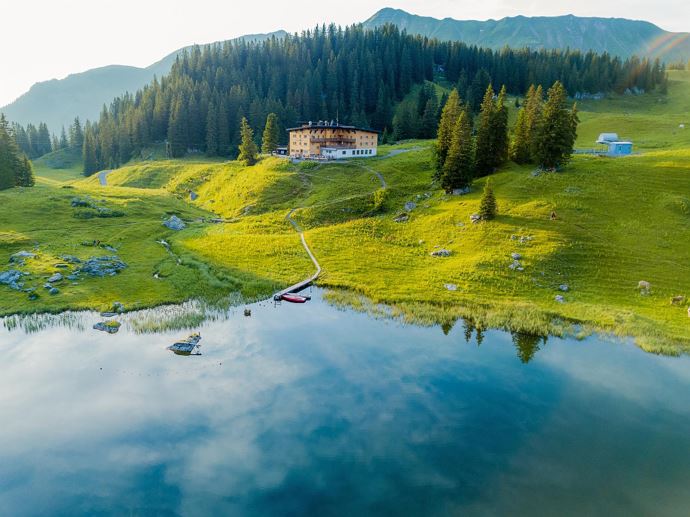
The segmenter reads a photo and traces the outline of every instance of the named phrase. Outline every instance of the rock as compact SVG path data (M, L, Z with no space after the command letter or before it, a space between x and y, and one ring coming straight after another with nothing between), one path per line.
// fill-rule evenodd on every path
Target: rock
M88 275L97 277L114 276L120 271L126 268L128 266L116 256L105 256L101 257L94 257L90 258L84 262L75 273L83 273Z
M244 309L244 316L246 317L250 317L251 315L251 310L249 309Z
M394 218L394 222L398 223L407 222L409 219L409 215L405 213L403 214L401 214Z
M64 263L58 263L54 264L54 267L58 269L65 269L69 268L69 265Z
M445 249L439 249L434 251L429 255L436 257L448 257L453 253L449 250Z
M470 193L470 187L464 187L466 188L455 189L452 191L452 195L456 196L463 195Z
M114 312L101 312L100 315L101 317L106 318L111 318L117 316L118 314Z
M444 284L444 286L447 290L452 291L457 291L458 289L457 285L453 284Z
M71 206L77 208L79 208L92 207L92 203L89 201L84 199L78 198L73 198L71 201Z
M569 290L569 286L566 284L562 284L559 286L559 290L563 292L568 292Z
M516 260L520 260L522 259L522 255L520 253L512 252L511 255L512 259Z
M20 271L12 269L5 272L0 272L0 284L9 286L12 289L17 290L21 290L23 284L19 281L24 274Z
M413 210L417 207L417 204L411 201L405 203L404 208L405 211L409 212Z
M44 289L49 290L53 288L53 286L51 284L47 283L43 285Z
M179 231L185 229L186 225L180 218L173 214L171 217L163 222L163 225L170 229L175 231Z
M645 281L639 281L638 284L638 289L649 291L651 289L651 285L649 282Z
M472 214L470 217L471 222L474 223L479 223L481 220L481 216L478 214Z
M62 255L60 258L64 261L70 264L80 264L82 261L78 258L74 256L70 255Z
M54 287L53 287L49 290L49 294L52 295L56 295L60 293L59 289Z
M565 303L565 300L563 296L561 295L556 295L555 297L555 301L559 303Z
M199 198L198 194L190 190L189 192L191 201L194 201Z
M10 256L9 263L13 264L24 265L26 259L35 258L36 256L35 254L30 252L24 251L20 251Z
M685 296L679 295L680 296L675 296L671 298L671 305L682 305L685 301Z
M75 281L79 280L79 278L78 274L71 274L66 277L66 278L71 281Z
M55 274L48 278L47 281L50 284L59 282L63 280L63 275L60 273L55 273Z
M523 271L524 269L521 264L518 260L514 260L508 267L512 270L516 270Z
M112 306L114 311L118 313L123 313L125 310L124 304L121 304L123 303L115 301Z
M29 292L28 298L30 301L34 301L38 299L39 299L40 296L36 293L35 292L31 292L30 294Z
M105 322L100 322L93 325L93 329L97 330L111 334L114 334L118 332L121 325L118 321L107 321Z

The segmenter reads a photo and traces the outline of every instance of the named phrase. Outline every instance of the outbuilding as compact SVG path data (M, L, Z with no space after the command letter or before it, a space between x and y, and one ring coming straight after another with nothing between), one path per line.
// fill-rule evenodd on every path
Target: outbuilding
M603 154L607 156L616 157L631 155L633 150L633 142L621 140L617 133L601 133L596 143L607 147L607 151Z

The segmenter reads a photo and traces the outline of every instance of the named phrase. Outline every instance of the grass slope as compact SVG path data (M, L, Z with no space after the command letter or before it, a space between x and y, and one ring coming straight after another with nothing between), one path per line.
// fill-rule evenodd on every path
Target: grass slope
M285 217L292 208L324 270L319 284L332 288L332 300L421 322L451 324L461 316L472 320L477 327L505 327L534 333L563 332L569 323L637 338L640 345L649 350L671 353L690 350L690 326L686 306L671 306L670 297L690 293L690 135L679 128L690 107L690 74L673 73L668 96L621 97L582 103L579 147L590 147L599 133L614 131L636 142L640 155L619 159L577 156L563 173L534 176L530 167L507 166L492 177L501 213L495 222L471 225L469 216L477 211L483 180L476 181L472 194L460 197L445 196L432 181L431 142L413 142L381 148L381 158L322 165L293 165L278 159L263 159L256 167L194 159L135 164L110 173L105 189L93 178L70 183L74 190L63 190L56 179L46 178L35 190L0 193L0 202L9 208L1 214L0 261L37 243L42 258L32 266L37 279L52 272L52 263L60 253L78 254L80 240L97 238L114 242L130 268L114 279L86 281L53 299L44 294L39 303L27 301L24 294L2 291L2 311L98 306L117 299L136 306L237 292L246 297L261 296L311 274L312 265ZM123 219L75 220L68 201L75 193L91 196L128 213ZM191 221L203 216L207 222L192 222L187 230L172 234L160 225L163 215L175 210ZM381 188L380 174L388 184L384 204L375 211L373 192ZM407 223L394 222L408 201L417 203ZM508 269L514 252L523 255L524 272ZM162 237L169 239L180 263L154 241ZM643 296L636 287L639 280L651 281L652 293ZM563 305L555 300L560 284L569 285ZM449 258L434 257L430 254L441 247L453 252ZM163 273L164 280L152 279L155 271ZM211 216L223 219L219 224L208 223Z

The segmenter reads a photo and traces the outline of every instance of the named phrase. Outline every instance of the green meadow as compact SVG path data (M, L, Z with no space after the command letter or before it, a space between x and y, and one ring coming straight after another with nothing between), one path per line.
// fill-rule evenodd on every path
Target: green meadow
M291 209L324 270L318 284L329 289L328 297L335 303L419 323L452 325L460 316L480 328L508 328L527 332L584 335L595 330L633 338L646 350L665 353L690 352L690 105L690 73L672 72L668 95L623 96L579 103L581 123L577 148L592 149L599 132L614 132L635 143L635 156L616 159L579 155L561 173L533 174L532 168L510 164L491 177L501 212L494 222L473 224L469 217L477 211L484 179L477 180L470 195L446 196L432 180L431 142L420 141L380 147L380 157L334 164L292 164L278 158L266 158L254 167L199 158L134 162L109 174L107 187L100 186L97 177L82 179L74 162L55 169L47 159L36 165L37 187L0 193L0 264L19 250L35 251L38 257L26 261L27 284L37 288L39 300L29 301L27 294L0 287L0 314L80 308L106 309L118 300L131 309L196 298L221 302L227 295L246 300L259 299L314 272L311 264L286 216ZM65 253L84 259L113 252L84 244L94 240L111 245L129 267L115 276L62 283L59 295L49 295L41 286ZM98 206L124 212L124 217L81 219L69 202L73 197L88 198ZM172 213L188 223L187 229L175 233L161 224ZM409 201L415 205L404 222L395 222ZM651 291L643 293L637 288L640 281L650 282ZM522 271L509 268L518 252ZM384 196L373 194L381 188L380 174L387 183ZM671 297L688 296L683 304L671 305ZM431 256L439 249L451 251L448 257ZM162 238L170 244L170 251L159 243Z

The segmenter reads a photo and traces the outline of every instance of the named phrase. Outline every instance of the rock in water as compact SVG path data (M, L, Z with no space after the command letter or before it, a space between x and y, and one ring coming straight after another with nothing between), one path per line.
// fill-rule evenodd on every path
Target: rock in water
M93 329L97 330L111 334L114 334L118 332L121 325L118 321L107 321L105 322L100 322L93 325Z
M186 225L178 216L172 215L171 217L163 222L163 225L170 229L175 231L179 231L185 229Z

